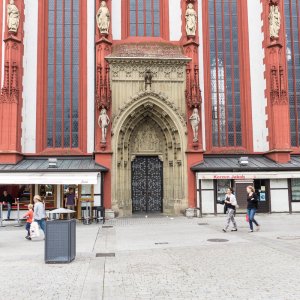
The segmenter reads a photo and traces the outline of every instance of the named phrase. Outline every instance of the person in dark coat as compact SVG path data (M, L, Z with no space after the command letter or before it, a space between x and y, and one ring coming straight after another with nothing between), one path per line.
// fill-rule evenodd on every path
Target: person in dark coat
M247 213L249 221L250 231L248 232L253 232L253 222L256 226L256 227L257 232L260 228L260 226L255 219L255 215L258 208L258 197L255 193L254 187L252 186L248 186L247 189Z
M5 205L7 206L7 218L9 221L11 212L12 206L13 202L14 204L14 200L13 197L6 191L8 190L4 190L3 193L3 194L0 198L0 202L1 202Z

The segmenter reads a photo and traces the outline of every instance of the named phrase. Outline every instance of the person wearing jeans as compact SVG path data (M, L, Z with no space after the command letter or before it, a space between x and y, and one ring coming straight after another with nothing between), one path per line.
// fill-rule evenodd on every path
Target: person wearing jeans
M33 201L34 199L34 221L38 223L39 227L41 228L45 236L46 222L46 212L40 196L39 195L35 195Z
M5 205L6 203L7 209L7 219L9 220L10 218L12 205L14 202L13 198L12 197L7 191L8 190L4 190L3 193L3 194L0 199L0 202L4 203Z
M260 226L258 223L254 218L258 207L258 198L256 194L253 186L248 186L247 189L248 196L247 197L247 215L248 215L250 231L248 232L253 232L253 222L256 226L256 228L257 232L260 228Z

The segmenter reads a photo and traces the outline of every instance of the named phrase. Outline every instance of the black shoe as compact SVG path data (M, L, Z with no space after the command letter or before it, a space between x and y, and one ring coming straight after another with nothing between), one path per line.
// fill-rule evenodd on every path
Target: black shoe
M238 229L233 229L230 231L235 232L233 231L238 231Z
M31 240L31 237L29 236L24 237L28 240Z
M227 231L224 229L221 230L226 233Z

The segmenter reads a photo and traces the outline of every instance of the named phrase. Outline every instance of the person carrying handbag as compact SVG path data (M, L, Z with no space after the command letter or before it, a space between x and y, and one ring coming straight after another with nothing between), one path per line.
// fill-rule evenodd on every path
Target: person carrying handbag
M233 229L230 231L237 231L237 225L235 219L235 214L237 205L237 201L236 198L233 193L234 192L232 188L231 187L227 189L227 193L225 199L225 204L227 208L227 218L225 227L223 228L223 232L227 232L227 231L229 227L231 221L233 225Z

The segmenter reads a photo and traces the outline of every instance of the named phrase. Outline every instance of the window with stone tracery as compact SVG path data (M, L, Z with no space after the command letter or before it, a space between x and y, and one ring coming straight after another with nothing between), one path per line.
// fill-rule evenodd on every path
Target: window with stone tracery
M47 88L48 92L47 99L47 148L77 148L79 141L79 59L80 18L79 14L80 10L80 0L48 0L48 40L47 63Z
M209 49L210 63L210 84L212 127L212 147L242 147L242 122L241 117L240 64L239 59L240 59L238 23L238 0L208 0L208 11L209 25L208 32L210 40Z
M294 147L300 147L300 47L299 43L300 39L300 0L285 0L284 2L286 31L286 53L287 57L288 77L289 100L290 110L290 116L291 138L291 145Z

